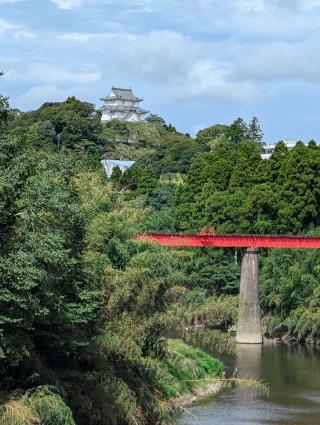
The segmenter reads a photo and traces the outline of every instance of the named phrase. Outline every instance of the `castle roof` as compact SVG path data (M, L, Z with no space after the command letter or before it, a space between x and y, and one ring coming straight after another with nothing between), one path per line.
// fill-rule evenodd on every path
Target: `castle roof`
M132 112L132 111L136 112L140 114L147 114L149 111L143 109L137 106L133 106L117 105L112 106L110 105L105 105L100 108L102 110L106 110L110 112Z
M101 99L102 100L110 100L117 99L126 100L137 101L141 101L144 99L141 99L135 96L133 93L132 89L127 89L112 87L112 88L110 92L106 97ZM115 95L110 95L113 93Z

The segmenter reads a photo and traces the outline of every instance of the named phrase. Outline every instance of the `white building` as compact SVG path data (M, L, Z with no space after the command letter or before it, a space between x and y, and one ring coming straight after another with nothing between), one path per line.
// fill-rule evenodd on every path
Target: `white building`
M277 143L275 143L273 144L265 145L264 150L263 148L263 153L261 154L261 158L264 159L269 159L271 156L274 150L277 145ZM295 147L297 143L296 141L283 141L283 142L289 150Z
M105 170L107 177L110 178L112 174L114 167L118 166L122 173L123 173L128 169L132 167L135 163L135 161L118 160L104 159L101 161Z
M121 121L134 122L140 122L145 120L145 116L149 111L142 109L138 104L144 100L139 98L138 98L133 94L132 89L125 89L112 87L111 91L109 93L105 98L100 98L105 104L101 107L102 115L102 122L108 122L114 119L117 119Z

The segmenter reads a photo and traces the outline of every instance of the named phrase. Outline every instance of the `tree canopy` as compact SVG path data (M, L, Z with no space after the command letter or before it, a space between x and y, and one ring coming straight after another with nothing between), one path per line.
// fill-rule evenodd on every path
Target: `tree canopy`
M170 399L192 389L196 381L209 379L221 372L222 364L203 352L165 336L168 329L200 324L225 332L235 323L241 254L230 249L190 248L169 249L135 239L139 231L197 232L206 226L220 233L320 234L319 191L320 149L313 140L307 145L299 143L289 151L283 142L278 144L269 160L261 160L262 132L256 117L248 123L239 118L229 125L217 124L200 131L195 139L180 132L157 116L151 116L146 123L129 123L114 121L102 126L99 112L90 104L71 97L62 102L45 103L38 110L24 113L11 110L7 99L0 95L0 332L0 423L15 425L38 423L49 425L124 425L165 424L173 411ZM318 251L262 251L261 296L265 327L269 336L286 335L301 342L320 340ZM112 159L133 159L137 163L125 172L116 167L110 179L105 176L101 161L102 155Z

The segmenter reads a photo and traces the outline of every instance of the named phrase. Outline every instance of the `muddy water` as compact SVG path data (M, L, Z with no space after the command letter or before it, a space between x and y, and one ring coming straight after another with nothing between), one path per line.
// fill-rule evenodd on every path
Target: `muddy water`
M298 346L275 345L255 346L239 345L234 356L220 356L226 365L226 373L231 376L237 369L237 376L244 378L255 378L263 380L269 384L270 395L260 393L253 390L235 389L227 391L223 391L210 399L204 400L190 408L188 413L184 412L177 420L176 425L259 425L263 424L282 425L320 425L320 350Z

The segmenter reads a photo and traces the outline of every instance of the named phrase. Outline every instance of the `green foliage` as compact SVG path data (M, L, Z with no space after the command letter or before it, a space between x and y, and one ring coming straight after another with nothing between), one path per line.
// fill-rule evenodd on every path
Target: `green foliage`
M104 156L108 158L117 159L137 160L143 157L148 157L154 154L161 144L166 142L167 137L170 137L170 134L164 126L148 122L134 123L130 123L113 120L104 125L99 135L99 138L102 142Z
M209 151L209 146L199 143L184 135L175 133L171 135L169 134L161 145L160 144L154 154L146 158L142 157L139 163L143 162L151 166L154 170L157 176L168 173L179 173L186 174L193 156L198 152L202 152Z
M320 337L319 314L319 269L320 259L318 250L282 250L277 252L273 251L264 259L261 277L261 293L262 307L268 314L265 320L265 324L268 332L272 335L280 336L286 333L302 341L309 340L314 340Z
M48 386L39 386L29 390L22 396L4 401L0 406L0 425L74 425L75 425L72 413L70 409L66 404L59 393L56 388Z
M3 130L6 126L9 120L10 116L10 112L8 98L5 97L0 95L0 130Z
M28 131L26 133L26 138L29 144L37 148L44 146L52 146L56 139L56 133L54 125L49 121L39 121L29 127Z
M58 392L54 387L42 386L43 387L38 387L28 390L23 397L22 402L34 412L39 418L41 424L46 425L75 425L72 413L69 407L65 403Z
M113 183L117 186L121 184L120 183L122 176L122 172L118 166L115 166L112 171L112 174L110 178L110 181L115 182Z
M221 363L197 349L193 349L178 341L166 340L164 336L168 328L189 325L207 326L216 329L211 344L231 346L230 337L220 337L235 322L240 269L231 250L167 248L133 239L138 231L195 231L211 225L217 232L236 233L296 233L319 227L319 149L313 142L306 146L300 144L290 151L280 142L269 161L260 160L262 132L255 117L249 124L238 118L231 126L217 125L199 132L196 140L178 132L159 117L150 117L149 122L131 123L113 121L101 127L99 114L92 105L71 97L64 102L45 104L36 111L21 114L11 111L6 99L0 97L0 152L0 392L4 394L0 414L0 424L18 425L31 424L142 425L149 423L160 424L169 418L171 406L167 399L182 393L221 372ZM261 295L267 331L274 336L284 331L300 341L314 341L319 338L319 260L317 252L283 251L263 255ZM100 162L102 152L108 157L137 160L137 164L123 174L116 168L110 180L105 178Z
M80 101L74 97L69 97L65 102L53 102L43 104L38 110L21 114L17 116L14 123L16 132L18 132L25 137L28 142L38 148L45 145L54 146L58 149L63 148L75 150L79 152L84 151L94 153L102 153L102 147L103 143L98 136L101 130L100 113L95 111L94 106L89 103Z
M201 130L197 133L196 140L201 143L204 143L208 145L213 147L216 141L217 141L221 140L226 133L227 133L228 127L227 125L216 124L208 128Z
M190 347L180 340L169 339L166 351L166 356L163 362L163 366L166 373L166 380L161 382L162 391L169 397L175 397L180 394L190 391L197 387L205 385L207 379L216 377L222 373L223 367L222 363L200 349Z
M204 143L209 145L213 150L219 141L227 141L232 147L236 147L238 143L239 143L245 140L250 140L256 143L261 147L262 143L263 135L258 119L254 116L251 121L247 124L242 118L238 118L229 126L225 125L217 124L205 129L199 131L196 138L200 143Z
M88 292L80 264L83 247L84 224L77 197L71 186L71 179L72 160L58 158L56 154L47 156L42 153L41 158L36 155L32 158L32 170L29 175L24 175L24 182L20 181L19 189L14 195L15 216L10 218L9 223L3 223L3 232L10 232L7 225L14 226L15 230L14 234L8 233L4 245L0 273L2 283L0 305L2 316L1 327L4 335L1 343L5 360L10 364L16 364L24 357L27 350L42 349L50 357L53 346L58 356L60 352L72 354L85 341L83 326L89 322L94 303L90 306L84 304L83 296ZM11 171L11 176L19 175L20 161L26 158L14 158L11 166L6 163L6 167Z
M156 114L150 114L146 119L147 122L163 126L166 124L164 119L158 115Z
M157 184L156 177L153 168L149 166L144 167L137 165L135 165L124 172L123 176L119 180L120 186L132 190L134 195L142 195L149 194L156 188Z
M313 146L307 147L301 143L289 152L283 143L279 143L269 161L262 161L260 157L260 148L258 143L251 140L241 140L235 147L227 141L218 141L210 154L196 155L192 161L185 184L180 187L176 201L175 216L175 228L184 231L196 231L206 226L212 226L222 233L295 233L318 225L320 221L318 206L319 200L318 168L320 163L319 148Z
M159 211L156 211L150 214L141 227L141 231L148 231L150 230L160 232L174 232L175 228L175 222L173 216L173 212L171 208L164 208Z
M234 337L232 337L231 333L216 329L201 328L197 328L193 330L188 329L183 332L183 340L189 345L197 347L201 347L205 352L209 353L213 353L236 354L236 342Z
M251 121L248 126L248 137L249 139L259 143L260 145L260 147L263 143L263 133L262 131L258 120L257 117L253 117Z
M237 297L231 296L223 296L219 297L212 297L208 298L201 304L195 307L192 306L187 309L185 315L185 320L188 325L204 325L210 328L220 329L225 331L236 322L237 314L238 301Z

